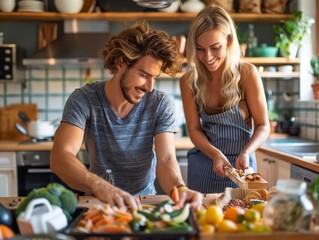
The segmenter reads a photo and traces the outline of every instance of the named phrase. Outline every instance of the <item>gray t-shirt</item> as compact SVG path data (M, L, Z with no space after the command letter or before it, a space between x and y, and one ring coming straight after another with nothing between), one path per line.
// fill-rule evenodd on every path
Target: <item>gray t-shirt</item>
M62 121L70 123L84 130L84 140L85 146L89 154L90 164L90 171L102 177L106 169L111 169L113 173L116 186L134 195L144 195L156 193L154 186L156 161L156 156L153 147L153 139L155 135L164 132L176 132L174 106L170 98L162 92L154 90L150 93L146 93L140 103L136 104L129 115L123 119L117 116L112 109L104 91L105 81L98 81L84 86L75 90L68 99L65 106L63 114Z

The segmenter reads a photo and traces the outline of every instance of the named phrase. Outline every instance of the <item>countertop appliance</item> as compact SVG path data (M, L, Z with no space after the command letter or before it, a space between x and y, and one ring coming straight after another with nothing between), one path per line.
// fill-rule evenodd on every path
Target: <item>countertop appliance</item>
M16 45L14 44L0 44L0 82L2 82L6 81L11 82L16 79Z
M17 174L18 192L18 196L27 196L27 194L35 188L45 187L49 183L53 182L57 182L62 184L70 189L59 177L50 171L50 151L16 151L17 167ZM78 158L89 168L88 155L85 150L81 150L78 155ZM83 193L72 189L71 190L83 196Z
M294 164L291 164L291 178L300 180L304 181L308 183L310 183L314 181L319 177L319 173L317 173L313 171L309 170Z

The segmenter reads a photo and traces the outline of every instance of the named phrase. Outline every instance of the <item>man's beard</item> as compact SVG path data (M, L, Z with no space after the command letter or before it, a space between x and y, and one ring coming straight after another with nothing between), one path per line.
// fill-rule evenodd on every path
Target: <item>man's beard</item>
M126 84L128 73L128 69L126 69L124 73L122 75L120 79L120 85L122 93L125 99L126 100L130 103L133 104L137 104L137 102L132 99L133 98L129 96L128 92L129 90Z

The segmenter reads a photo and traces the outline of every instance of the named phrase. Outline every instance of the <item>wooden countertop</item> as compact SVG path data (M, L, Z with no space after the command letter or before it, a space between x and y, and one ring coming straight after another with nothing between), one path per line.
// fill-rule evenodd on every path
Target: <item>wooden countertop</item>
M263 152L284 161L288 162L292 164L295 164L302 167L316 172L319 173L319 163L312 159L302 158L279 151L276 150L270 147L264 146L263 146L259 148L259 151Z
M25 141L5 140L0 140L0 152L3 151L51 151L53 143L54 142L46 142L32 143ZM183 137L179 138L175 138L175 146L177 150L190 149L194 146L188 137Z
M199 237L200 240L257 240L255 239L262 240L270 240L268 239L277 240L298 240L302 239L313 240L318 240L318 233L305 233L283 232L277 232L275 233L243 233L221 234L222 233L209 234L201 233ZM153 196L139 196L140 199L143 204L156 204L160 202L169 198L167 195L157 195ZM80 196L78 206L81 207L90 207L96 204L101 204L101 202L95 198L86 196ZM13 209L8 205L14 201L15 201L20 203L23 199L23 197L0 197L0 201L5 207ZM210 202L212 195L204 196L204 204Z

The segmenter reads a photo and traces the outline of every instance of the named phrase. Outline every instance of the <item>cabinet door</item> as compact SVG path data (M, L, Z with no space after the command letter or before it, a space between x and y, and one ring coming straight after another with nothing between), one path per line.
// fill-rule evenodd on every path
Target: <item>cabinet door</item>
M15 168L16 164L16 161L15 152L0 152L0 170L2 167L9 168Z
M0 188L0 197L12 197L17 196L16 187L15 183L16 183L15 175L15 171L13 170L0 170L0 183L1 181Z
M275 161L275 165L276 181L279 179L289 179L291 178L290 171L291 164L288 162L275 158L274 161Z
M261 174L262 178L266 180L268 183L268 188L270 188L272 184L272 168L271 170L272 165L269 163L270 159L270 158L267 154L257 151L256 150L257 168L257 172Z
M17 184L16 173L16 161L15 152L0 152L0 197L17 196L17 189L16 182Z

